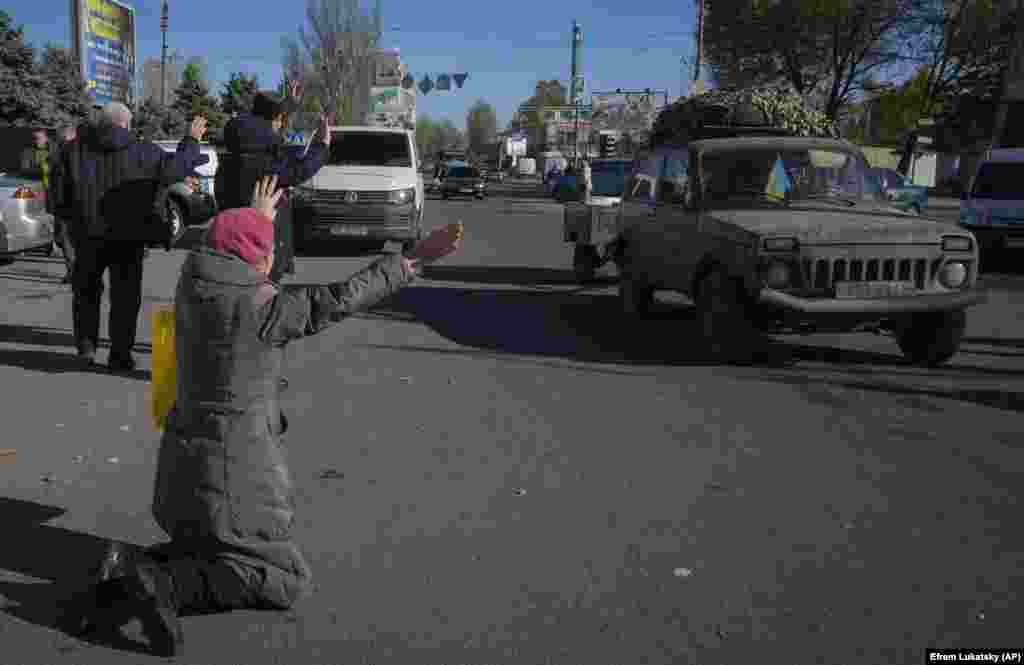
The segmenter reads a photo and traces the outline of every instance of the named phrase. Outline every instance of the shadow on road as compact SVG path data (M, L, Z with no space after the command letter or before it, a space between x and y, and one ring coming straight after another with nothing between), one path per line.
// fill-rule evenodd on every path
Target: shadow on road
M383 317L406 318L412 316L455 344L493 353L556 357L583 362L640 366L724 366L708 354L692 307L658 302L649 316L641 320L624 317L615 296L559 290L547 291L449 288L445 287L409 287L372 312ZM796 361L826 364L826 369L792 366L777 374L793 385L827 383L898 395L913 395L957 400L1016 411L1024 407L1024 394L1006 389L957 388L937 390L900 385L916 379L944 379L952 387L968 378L1002 381L1024 377L1022 370L959 364L929 369L912 365L894 349L892 354L808 344L798 341L781 340L771 344L780 354ZM407 350L454 353L458 350L414 347ZM755 380L762 378L760 373L747 376Z
M992 346L1024 349L1024 339L1005 339L986 337L968 337L963 340L963 344L974 344L984 346Z
M438 281L458 282L495 285L580 285L572 270L507 266L475 266L431 265L424 268L423 277Z
M66 633L71 629L65 622L63 613L87 585L92 568L102 557L109 542L99 537L45 524L65 513L64 509L22 500L0 497L0 518L4 525L5 544L0 550L0 569L49 582L0 582L0 611L29 623ZM100 646L138 653L146 653L144 646L119 634L93 635L86 642ZM76 648L73 641L56 647L61 651L71 651ZM111 617L117 620L126 620L132 617Z
M62 353L53 351L4 349L0 349L0 365L56 374L77 373L108 374L141 381L149 381L151 377L150 371L137 369L131 372L112 372L103 364L86 365L74 353Z
M0 324L0 343L20 344L37 346L77 348L72 331L48 327L24 325ZM151 343L137 343L132 350L138 353L152 353ZM100 348L109 347L109 340L101 339L99 343Z

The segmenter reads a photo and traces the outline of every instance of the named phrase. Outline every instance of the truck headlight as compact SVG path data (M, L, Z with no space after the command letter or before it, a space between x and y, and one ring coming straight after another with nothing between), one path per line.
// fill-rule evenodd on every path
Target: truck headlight
M783 237L779 238L766 238L763 242L763 249L767 251L794 251L798 246L798 242L796 238L788 237Z
M792 274L790 266L784 262L775 260L769 262L762 267L762 278L766 286L773 289L781 289L789 286L791 282Z
M389 194L389 202L393 204L405 204L415 200L415 188L406 188L408 189L392 190Z
M944 264L939 274L940 283L945 287L951 289L956 289L961 287L966 283L968 272L967 266L963 263L958 261L954 261Z
M942 251L959 252L966 252L971 251L973 244L970 237L962 236L943 236L942 241Z

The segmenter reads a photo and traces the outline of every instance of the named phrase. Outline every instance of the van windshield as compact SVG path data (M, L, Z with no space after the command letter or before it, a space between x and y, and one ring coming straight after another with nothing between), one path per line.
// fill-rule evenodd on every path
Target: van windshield
M337 166L370 166L393 167L412 167L412 162L408 140L405 134L386 132L334 132L332 136L328 165Z
M999 200L1013 200L1024 199L1024 162L989 162L981 165L971 193L972 197L977 198Z

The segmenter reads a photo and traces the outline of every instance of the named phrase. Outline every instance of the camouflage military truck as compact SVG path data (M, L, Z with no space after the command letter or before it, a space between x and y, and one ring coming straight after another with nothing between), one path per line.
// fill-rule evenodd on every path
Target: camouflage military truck
M905 356L915 363L934 365L947 361L957 352L964 333L967 309L985 299L977 287L979 249L972 234L951 224L894 209L871 178L861 149L841 139L829 119L802 104L796 94L770 90L716 91L675 104L657 118L648 152L636 161L619 207L614 240L606 251L620 267L619 296L625 313L640 316L650 307L656 290L680 291L694 301L704 335L712 353L725 359L746 358L767 333L868 332L891 333Z

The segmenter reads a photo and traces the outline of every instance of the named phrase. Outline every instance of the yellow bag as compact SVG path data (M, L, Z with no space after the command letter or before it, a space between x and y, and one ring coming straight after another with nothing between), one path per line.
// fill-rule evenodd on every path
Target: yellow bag
M151 382L151 413L155 429L162 432L166 426L168 414L176 399L175 313L173 306L163 306L156 309L152 315L152 359Z

